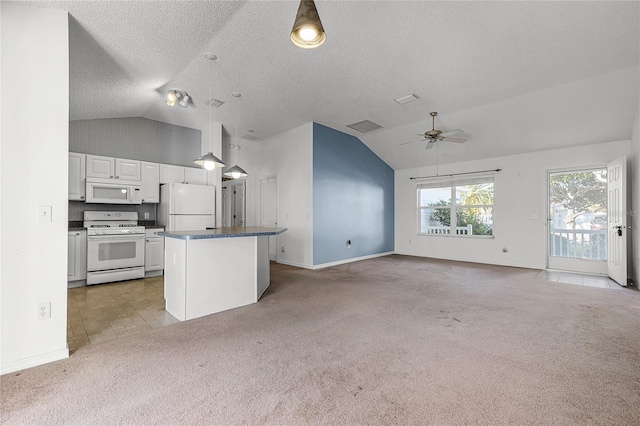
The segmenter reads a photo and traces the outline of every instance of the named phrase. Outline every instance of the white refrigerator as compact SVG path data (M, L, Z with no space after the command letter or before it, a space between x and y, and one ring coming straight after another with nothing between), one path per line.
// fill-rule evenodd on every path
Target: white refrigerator
M161 185L160 198L160 203L158 207L158 220L159 224L165 227L166 231L179 231L202 230L209 228L215 227L215 186L170 183Z

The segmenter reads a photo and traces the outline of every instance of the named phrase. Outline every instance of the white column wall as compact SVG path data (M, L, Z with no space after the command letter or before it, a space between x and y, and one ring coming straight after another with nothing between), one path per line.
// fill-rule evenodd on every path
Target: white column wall
M1 2L1 88L0 201L0 315L1 329L0 370L3 374L67 357L67 228L69 69L68 15L66 11L47 9ZM51 319L37 320L37 303L51 302ZM39 205L51 207L51 222L38 221Z
M546 183L546 169L604 164L617 157L631 154L631 141L620 141L553 150L443 165L439 166L439 175L495 169L503 169L495 175L494 235L492 239L431 236L417 236L416 186L420 182L409 178L436 175L436 166L395 171L395 177L395 237L395 251L400 254L542 269L546 267L546 220L547 216ZM530 220L531 213L538 215L538 219Z
M277 262L307 268L313 268L313 169L312 165L313 147L313 122L304 125L260 142L260 149L244 150L244 146L249 144L243 142L242 161L249 174L247 181L247 202L248 224L259 225L260 215L260 179L276 175L278 179L278 225L289 229L278 237ZM285 246L285 252L281 251L281 246Z
M202 154L211 152L220 159L222 159L222 123L214 122L209 126L207 125L202 128ZM216 168L213 170L207 172L209 182L215 182L216 190L216 227L220 227L222 219L222 190L221 186L222 180L222 169Z

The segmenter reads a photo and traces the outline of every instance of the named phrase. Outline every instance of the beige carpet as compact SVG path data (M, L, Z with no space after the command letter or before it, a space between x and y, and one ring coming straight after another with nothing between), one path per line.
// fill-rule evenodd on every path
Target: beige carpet
M1 377L1 424L132 425L250 424L298 425L303 424L424 424L447 425L473 424L640 425L640 293L552 283L534 279L538 271L399 256L390 256L316 271L273 265L271 286L258 304L116 340L81 348L69 359Z

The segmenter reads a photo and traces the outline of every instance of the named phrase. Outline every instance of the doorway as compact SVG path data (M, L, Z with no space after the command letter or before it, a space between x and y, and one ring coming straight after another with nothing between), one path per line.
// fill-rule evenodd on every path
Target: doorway
M222 226L224 227L245 226L246 220L246 196L246 185L244 180L236 180L232 181L227 181L222 183Z
M608 235L607 168L603 166L590 168L552 171L548 172L548 205L549 211L548 268L552 269L607 275Z
M606 275L622 286L628 286L627 257L628 250L627 203L627 170L625 157L620 157L604 166L548 171L547 178L549 216L547 263L547 268L584 273Z

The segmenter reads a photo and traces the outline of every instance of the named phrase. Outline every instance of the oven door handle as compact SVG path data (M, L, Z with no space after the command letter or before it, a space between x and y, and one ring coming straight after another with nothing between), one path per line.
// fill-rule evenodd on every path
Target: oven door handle
M124 235L103 235L87 236L88 241L94 241L92 242L101 241L107 241L130 240L139 240L137 239L144 240L145 238L145 234L128 234Z

